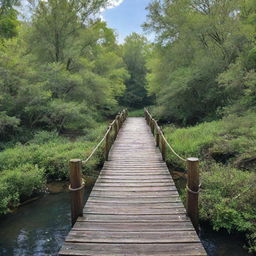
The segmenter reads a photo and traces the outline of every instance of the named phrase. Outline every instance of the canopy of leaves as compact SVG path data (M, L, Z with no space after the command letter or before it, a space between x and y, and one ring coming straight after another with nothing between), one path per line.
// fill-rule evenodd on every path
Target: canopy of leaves
M140 108L147 105L151 102L151 99L148 97L146 88L147 84L146 76L148 72L148 70L146 66L146 62L149 56L150 51L150 47L148 42L146 38L135 33L132 33L130 36L126 37L125 42L123 46L123 59L127 67L130 77L125 81L126 89L124 96L120 99L120 103L123 105L135 108Z
M227 76L231 77L229 68L234 68L234 63L243 61L237 76L243 73L244 68L248 70L255 69L255 30L255 2L248 0L244 1L234 0L227 1L189 0L179 0L169 1L153 1L148 8L149 12L148 21L144 26L146 30L151 30L156 33L158 42L151 59L148 63L149 68L152 72L148 77L148 89L151 94L156 96L158 108L155 109L160 118L185 123L194 123L205 120L210 120L218 117L221 108L234 103L241 88L247 93L248 85L240 84L230 92L227 80ZM236 64L236 73L238 68L239 64ZM244 73L242 77L248 77ZM225 78L225 85L222 83ZM227 74L221 76L223 72Z

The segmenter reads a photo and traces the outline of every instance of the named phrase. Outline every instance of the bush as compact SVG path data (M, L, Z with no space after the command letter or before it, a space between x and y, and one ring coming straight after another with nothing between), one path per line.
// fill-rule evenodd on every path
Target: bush
M7 213L10 209L18 206L20 202L25 200L29 198L33 194L41 192L45 184L44 170L39 168L36 166L29 164L25 164L11 170L6 170L1 173L0 182L0 214Z
M201 219L211 222L215 230L223 228L230 232L235 231L245 232L249 242L250 251L256 251L256 225L255 221L256 211L256 192L255 188L256 180L256 160L255 156L256 148L256 115L252 112L248 112L238 116L231 115L220 120L200 124L193 127L179 128L172 126L166 126L163 130L168 141L173 147L177 153L185 158L190 156L199 157L202 162L202 185L203 185L201 205ZM167 161L176 167L186 169L185 164L181 161L171 152L167 151Z
M0 154L0 171L13 169L20 165L28 163L32 165L37 165L41 168L43 168L46 176L48 180L68 180L69 164L69 160L73 158L79 158L83 160L89 155L96 143L94 142L76 141L78 142L70 142L66 139L61 138L59 142L55 141L44 144L19 145L13 148L8 149L4 151ZM87 169L91 170L95 168L99 161L99 157L96 157L88 164Z
M73 158L79 158L83 161L88 157L103 135L106 129L106 125L98 125L100 126L96 129L89 131L85 137L78 138L76 142L71 142L66 138L59 136L54 132L49 132L43 131L36 133L33 139L29 141L26 145L18 144L14 147L8 148L0 153L0 215L6 213L12 208L16 207L23 201L40 191L44 188L46 181L59 180L67 180L69 177L69 160ZM103 161L103 145L88 163L83 167L83 171L86 176L95 176L98 174L98 170Z
M256 180L256 173L243 171L231 167L217 164L214 164L210 166L205 165L201 176L202 178L202 185L201 200L200 215L201 219L210 222L215 230L225 229L229 232L236 231L245 232L247 235L251 249L255 248L256 244L256 225L255 221L256 211L256 192L255 188Z
M33 139L28 142L30 144L39 144L39 145L55 141L55 142L59 142L61 141L65 142L65 139L62 140L60 136L58 135L57 131L50 131L52 132L46 131L40 131L36 132Z
M129 114L128 112L129 117L144 117L144 109L135 109L133 110L129 110Z

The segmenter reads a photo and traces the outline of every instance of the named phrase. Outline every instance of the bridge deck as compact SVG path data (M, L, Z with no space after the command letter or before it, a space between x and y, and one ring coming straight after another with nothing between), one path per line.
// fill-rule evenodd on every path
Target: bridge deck
M105 163L96 183L84 208L84 216L79 218L67 237L59 255L170 255L194 255L207 255L190 221L186 216L185 210L166 165L162 160L160 151L155 145L154 139L147 124L143 118L128 118L121 129L109 155L109 161Z

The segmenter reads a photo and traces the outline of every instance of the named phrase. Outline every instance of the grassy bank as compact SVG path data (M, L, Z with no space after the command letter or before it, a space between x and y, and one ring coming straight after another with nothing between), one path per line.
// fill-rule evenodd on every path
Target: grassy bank
M90 130L86 136L78 137L73 143L67 138L59 136L55 133L51 132L39 132L29 141L25 145L19 144L0 152L0 215L8 212L19 205L23 201L44 191L46 183L50 181L67 180L69 171L69 159L76 158L84 159L90 154L92 150L102 137L106 129L106 124L100 124L98 128ZM88 163L83 169L84 174L88 176L96 176L99 165L103 162L103 151L99 150L96 155Z
M242 116L230 116L221 120L204 123L192 127L182 128L177 128L173 126L166 126L164 129L165 136L177 152L184 157L195 156L200 158L201 162L201 173L202 185L200 215L201 220L210 222L215 230L225 229L231 232L244 232L247 238L250 251L256 252L256 191L255 187L256 181L256 114L248 112ZM184 164L177 159L174 155L168 152L168 163L179 168L185 168Z

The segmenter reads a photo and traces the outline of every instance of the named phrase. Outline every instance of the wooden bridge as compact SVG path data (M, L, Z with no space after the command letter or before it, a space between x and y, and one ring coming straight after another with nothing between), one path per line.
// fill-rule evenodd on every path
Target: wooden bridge
M151 128L147 124L144 118L127 118L119 132L109 154L107 149L106 161L87 202L83 210L83 217L78 217L58 255L149 255L169 256L180 255L207 255L203 247L180 199L177 190L166 165L151 133ZM110 148L107 142L105 147ZM73 164L80 163L75 160ZM74 189L75 193L81 191ZM78 189L82 184L77 184Z

